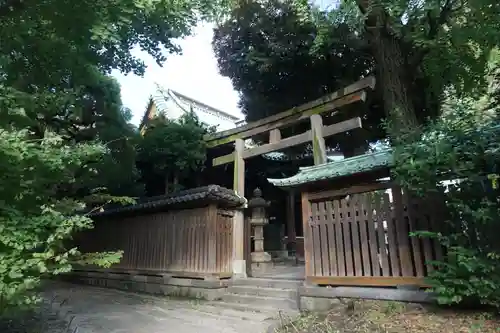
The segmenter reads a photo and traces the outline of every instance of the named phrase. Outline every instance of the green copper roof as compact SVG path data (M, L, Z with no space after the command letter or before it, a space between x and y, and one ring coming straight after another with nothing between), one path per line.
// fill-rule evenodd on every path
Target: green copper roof
M393 166L392 150L387 149L382 151L367 154L344 159L339 161L331 162L320 165L300 168L298 173L292 177L281 179L267 179L270 183L276 186L281 187L297 186L303 184L315 182L323 180L329 180L344 176L366 172L385 167Z

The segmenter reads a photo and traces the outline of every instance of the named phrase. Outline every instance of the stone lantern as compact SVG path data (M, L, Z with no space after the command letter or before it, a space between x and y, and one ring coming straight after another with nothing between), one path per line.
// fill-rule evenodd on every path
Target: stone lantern
M271 204L262 198L262 191L258 188L256 188L253 193L253 198L248 203L248 207L251 211L251 215L249 221L253 228L254 242L254 252L251 253L252 265L252 270L267 270L273 266L270 254L264 251L264 225L269 223L266 212L266 208Z

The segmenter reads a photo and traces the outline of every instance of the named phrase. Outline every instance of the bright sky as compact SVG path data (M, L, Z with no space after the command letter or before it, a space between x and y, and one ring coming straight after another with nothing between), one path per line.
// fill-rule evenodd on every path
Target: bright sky
M218 71L217 62L211 44L214 27L210 24L204 24L196 28L194 34L178 42L183 51L181 55L168 55L166 63L162 67L158 66L152 57L138 49L133 51L134 55L138 56L146 63L147 67L144 77L140 77L132 74L124 75L118 72L113 73L121 85L122 100L125 106L131 109L133 114L133 123L138 125L145 110L150 95L155 92L155 82L166 88L170 88L218 109L243 118L237 106L238 94L233 88L230 79L221 76Z
M184 52L180 55L168 55L166 63L161 67L146 53L137 49L132 52L146 62L147 68L143 78L132 74L126 76L118 72L113 73L121 85L122 100L125 106L131 109L133 114L133 123L138 125L144 113L150 95L155 92L155 82L166 88L170 88L211 106L239 117L244 118L237 106L238 94L233 88L230 79L221 76L218 71L217 62L211 44L213 33L213 24L204 24L197 27L193 35L178 42ZM331 4L333 0L313 0L322 7Z

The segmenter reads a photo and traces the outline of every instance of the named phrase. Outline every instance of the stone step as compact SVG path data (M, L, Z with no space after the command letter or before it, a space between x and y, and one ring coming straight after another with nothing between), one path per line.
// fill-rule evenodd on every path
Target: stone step
M211 317L204 315L200 315L196 312L187 312L175 310L162 315L158 317L153 316L145 317L151 325L153 332L161 332L153 328L163 327L162 332L170 331L174 332L191 333L199 332L210 333L217 333L221 332L221 327L224 328L222 332L233 333L245 333L262 332L268 325L267 321L266 323L255 321L245 321L245 327L242 327L242 320L230 319L223 317ZM134 323L125 322L123 326L134 327ZM103 331L91 331L92 333L97 332L112 332L109 330ZM131 329L125 332L133 332Z
M296 300L288 298L274 297L254 296L250 295L230 294L225 294L222 299L223 302L232 303L241 303L247 305L253 305L266 307L274 309L277 311L280 310L284 310L297 309L297 304Z
M285 289L296 289L300 286L303 285L303 281L299 280L276 279L256 278L245 278L243 279L236 279L231 282L231 285L236 286L253 286L266 288Z
M248 311L243 308L232 308L224 306L220 306L220 303L214 303L209 304L205 304L193 307L193 311L209 316L224 317L228 317L236 319L241 319L245 320L261 322L265 320L269 319L269 314Z
M262 326L261 324L269 317L259 313L245 313L225 308L218 308L218 311L215 307L208 312L204 309L177 309L174 311L169 311L170 313L165 314L165 318L173 318L180 319L192 324L202 326L220 326L222 325L227 328L229 327L237 329L241 324L242 319L249 325ZM239 312L241 315L235 315L235 312Z
M224 308L242 312L253 313L264 315L265 318L268 319L274 318L277 314L279 310L264 306L259 306L254 304L252 305L240 303L225 302L220 300L216 300L218 301L213 301L209 304L218 308Z
M251 304L247 304L235 302L213 301L212 305L216 307L230 309L238 311L244 311L250 313L258 314L264 317L266 321L277 319L281 317L292 317L298 315L299 311L295 309L290 308L286 309L280 308L281 309L271 307L268 305Z
M271 288L255 286L246 286L231 286L227 288L228 293L234 294L251 295L255 296L274 297L296 299L297 295L297 289L291 289Z

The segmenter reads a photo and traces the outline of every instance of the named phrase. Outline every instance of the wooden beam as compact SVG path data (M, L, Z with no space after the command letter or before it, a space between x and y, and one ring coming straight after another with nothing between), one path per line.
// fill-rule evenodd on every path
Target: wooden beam
M283 139L275 143L271 143L256 147L245 150L243 154L243 158L247 159L248 158L280 150L286 148L295 146L311 141L311 130L307 131L307 132L297 135Z
M317 114L310 117L311 129L313 152L314 165L318 165L323 164L327 162L327 158L326 147L324 138L323 133L323 123L321 115Z
M207 137L205 141L209 141L246 131L250 129L268 124L290 116L336 100L347 95L349 95L355 92L370 88L372 90L375 86L375 77L370 76L332 93L294 108L288 110L269 117L264 118L258 121L246 124L246 125L220 132Z
M366 94L364 91L360 91L353 94L345 96L339 99L326 104L321 105L313 109L308 110L301 113L293 114L292 116L258 127L226 137L214 140L207 140L207 147L210 148L229 143L239 138L244 139L269 131L273 129L289 126L309 119L310 116L314 114L319 114L336 109L336 108L359 101L364 101L366 98Z
M232 163L234 160L234 153L230 153L230 154L225 155L215 158L212 160L212 164L213 166L217 166L229 163Z
M304 133L283 139L275 143L266 144L245 150L243 153L243 158L245 159L264 154L303 144L312 140L312 133L310 130ZM327 126L323 126L323 135L325 138L336 134L362 127L361 119L358 117ZM212 161L212 165L215 166L226 164L234 161L234 152L226 155L215 158Z
M424 287L428 287L423 277L404 277L400 276L388 277L355 276L347 276L343 277L335 276L326 276L322 277L318 276L307 276L306 281L309 283L319 285L355 286L362 286L395 287L401 285L406 285Z
M362 128L362 122L360 117L356 117L347 120L323 127L322 131L323 133L323 137L326 138L334 135L337 134L360 128Z
M313 103L306 108L302 106L259 120L237 128L221 132L215 134L204 138L207 143L208 147L213 147L225 144L233 141L238 138L245 139L270 130L306 120L313 114L319 114L339 108L343 106L357 102L366 100L366 91L359 89L356 91L333 98L325 99L324 103L315 104Z
M309 193L309 200L311 201L324 200L337 197L356 194L361 193L370 192L380 190L388 189L392 186L392 182L388 181L382 181L378 182L372 183L367 184L357 185L341 189L330 190L318 192Z
M199 272L193 272L170 269L137 269L131 270L124 268L108 268L90 267L86 266L79 269L73 269L72 274L79 275L86 275L90 274L94 277L98 277L99 275L114 274L120 274L119 280L120 279L128 280L138 275L144 277L145 280L154 281L158 281L153 283L163 282L163 277L160 275L169 276L181 277L202 278L207 277L230 278L233 274L230 272L213 273L209 272L205 273ZM207 280L196 280L196 283L200 286L207 286ZM219 284L222 282L213 280L209 284Z

